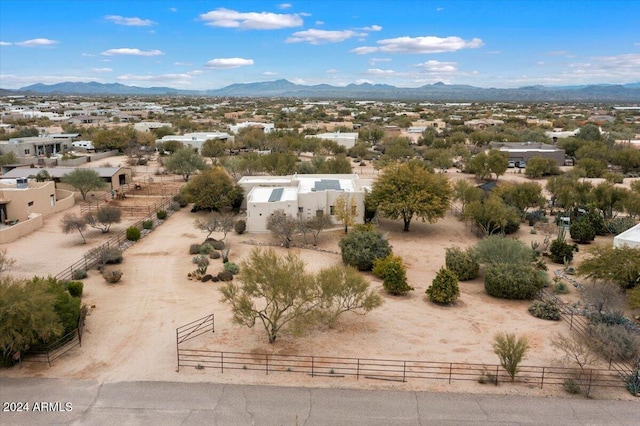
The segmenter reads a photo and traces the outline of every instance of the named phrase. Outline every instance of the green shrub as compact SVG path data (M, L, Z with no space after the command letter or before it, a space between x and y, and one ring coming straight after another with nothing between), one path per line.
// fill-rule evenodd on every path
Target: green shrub
M135 241L139 240L141 236L141 232L140 229L134 226L132 226L127 228L126 232L126 236L127 240L131 241Z
M223 266L225 271L228 271L235 275L239 273L239 266L236 264L232 262L225 262Z
M103 275L103 277L107 283L112 284L116 283L120 281L123 274L122 271L118 270L111 270L107 271L104 271L102 275Z
M446 248L446 255L445 260L446 268L454 273L460 281L466 281L474 279L478 276L479 270L479 265L476 253L472 250L468 250L464 251L457 247Z
M624 379L628 390L634 396L638 396L640 393L640 370L636 369Z
M220 252L219 252L215 250L209 253L209 257L212 259L219 259L221 256Z
M521 241L499 235L493 235L480 240L475 246L474 251L477 256L478 262L486 264L501 264L505 263L514 264L527 264L534 261L536 257L535 251Z
M574 246L567 243L561 239L555 239L551 244L549 248L549 256L553 262L560 264L564 264L569 262L573 259L573 255L575 250Z
M406 282L406 270L400 257L390 254L384 258L374 260L373 271L375 275L383 279L383 287L389 294L396 295L402 295L414 289Z
M636 222L634 218L628 217L619 217L610 219L606 223L606 227L609 232L614 235L617 235L629 229L634 226L635 226Z
M202 255L208 255L214 251L214 247L212 245L205 243L199 247L199 249L198 253Z
M167 211L165 210L158 210L156 213L157 219L162 220L166 219L167 217Z
M201 246L200 244L191 244L189 250L189 254L193 255L198 254L200 254L200 250Z
M87 271L84 269L77 269L72 271L72 279L75 280L81 280L87 277L88 275Z
M445 268L440 268L430 287L426 290L426 294L429 296L430 300L436 303L446 304L454 302L459 297L460 293L458 283L458 278L455 273Z
M576 380L572 379L565 379L563 383L563 387L568 394L572 394L576 395L581 393L582 391L580 386Z
M624 180L624 177L622 173L610 172L606 172L603 177L609 182L615 184L622 184Z
M168 210L172 211L176 211L180 209L181 207L179 203L174 201L170 203L168 207Z
M564 282L560 281L555 284L553 288L553 292L557 294L568 294L570 291L568 287Z
M485 273L485 289L488 294L494 297L510 299L532 299L548 282L548 276L543 272L535 269L533 266L525 264L494 264L487 267Z
M181 193L177 193L179 194L174 195L173 200L175 202L177 202L180 208L187 206L188 203L185 196Z
M547 320L559 321L561 317L560 316L560 309L557 304L551 301L544 301L536 300L528 309L529 313L535 317Z
M238 220L234 225L234 229L237 234L243 234L246 230L246 221L244 220Z
M527 337L521 337L517 338L515 334L509 333L499 333L494 338L493 345L494 353L499 357L501 365L509 375L513 383L516 375L519 370L518 366L525 357L526 353L529 348Z
M83 291L83 283L79 281L69 281L66 286L68 291L71 296L76 297L82 297Z
M596 233L595 229L587 218L582 218L572 221L569 229L571 238L581 244L586 244L595 239Z
M345 264L352 266L362 271L370 271L373 267L373 263L376 259L383 258L391 254L391 248L387 240L382 233L369 226L356 226L343 238L340 240L339 245L341 249L342 259Z
M123 259L122 251L116 247L112 247L100 246L89 251L86 257L95 257L97 261L99 268L101 265L114 264L118 264L122 263Z
M153 228L153 224L154 224L153 220L146 220L142 222L143 229L145 229L149 230Z

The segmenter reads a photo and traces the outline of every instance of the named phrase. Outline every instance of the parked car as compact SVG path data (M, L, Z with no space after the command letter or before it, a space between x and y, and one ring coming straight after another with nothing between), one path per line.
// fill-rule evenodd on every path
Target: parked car
M509 161L508 164L508 168L515 168L515 161Z
M526 168L526 161L520 161L517 163L517 167L520 168Z

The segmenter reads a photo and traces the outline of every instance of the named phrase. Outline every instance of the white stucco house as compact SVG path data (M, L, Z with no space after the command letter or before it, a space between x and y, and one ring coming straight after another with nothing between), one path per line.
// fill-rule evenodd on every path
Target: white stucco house
M334 133L324 133L313 135L309 135L305 136L306 138L313 137L320 139L333 141L347 149L353 148L358 141L358 132L344 132L346 133L338 132Z
M614 248L618 248L623 246L627 246L633 248L640 248L640 224L638 224L633 227L629 229L614 237L613 244Z
M269 216L279 209L294 217L308 219L314 216L325 215L330 215L336 224L340 223L334 217L334 207L336 199L341 196L346 195L352 198L357 210L355 223L364 223L364 201L365 193L370 187L372 181L360 179L357 174L337 175L328 174L324 175L295 175L287 176L244 176L238 183L244 189L246 196L244 201L247 213L247 232L267 232L266 223Z
M182 143L184 147L190 147L196 149L200 152L204 143L210 139L217 139L225 141L234 139L229 134L222 132L195 132L193 133L187 133L183 135L168 135L156 140L156 144L163 143L169 141L177 141Z

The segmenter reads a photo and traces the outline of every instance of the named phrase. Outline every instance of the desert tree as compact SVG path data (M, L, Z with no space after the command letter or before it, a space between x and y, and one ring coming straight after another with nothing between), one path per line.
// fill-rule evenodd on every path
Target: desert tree
M222 301L231 305L234 323L252 328L259 321L267 333L269 343L274 343L281 329L294 323L303 324L321 304L321 298L313 276L305 271L305 265L298 255L289 252L286 256L280 256L272 249L254 249L240 266L239 285L234 280L221 287Z
M563 352L565 361L572 365L577 365L578 368L573 378L565 380L565 387L573 384L577 385L580 392L587 396L590 394L594 366L600 357L587 342L583 339L574 334L574 336L568 336L564 334L555 334L551 340L551 345L555 348Z
M194 222L194 226L198 229L207 233L205 241L215 232L221 232L223 235L222 240L225 240L228 233L234 229L234 219L232 215L214 212L204 218L199 218Z
M593 307L593 309L599 313L602 313L606 311L613 312L620 312L624 310L625 300L625 296L620 286L609 281L594 281L585 285L582 294L583 299L586 304Z
M341 194L334 202L334 215L338 221L339 221L343 224L345 233L348 233L349 226L353 226L359 213L358 210L356 201L352 195L348 194Z
M13 258L9 257L7 253L7 249L1 249L0 252L0 276L13 268L16 262L17 261Z
M416 217L433 224L439 218L443 217L448 209L451 192L449 182L445 175L431 172L423 162L413 160L406 163L390 165L384 169L382 174L373 185L371 196L372 204L376 206L379 215L392 219L402 219L404 224L404 232L409 231L411 220Z
M91 191L97 190L105 187L106 184L97 172L93 170L84 168L78 168L71 172L66 174L61 178L61 182L69 185L76 189L82 195L82 199L86 201L87 194Z
M86 240L83 232L87 226L87 222L84 217L79 216L72 213L66 213L63 217L60 225L63 233L67 234L77 232L81 235L84 244L86 244Z
M499 333L494 336L494 339L492 345L494 352L499 358L501 366L506 370L513 382L518 371L518 366L525 357L526 353L529 348L528 341L525 336L519 337L512 333Z
M317 246L319 234L324 230L332 227L333 223L330 216L322 214L324 215L317 215L303 221L302 226L312 235L313 239L313 245Z
M290 215L285 213L282 209L275 210L267 219L266 224L267 230L271 231L274 236L281 241L281 243L285 248L289 248L293 239L293 237L299 229L299 222Z
M625 289L630 289L635 287L640 284L640 249L627 246L617 247L599 247L594 249L590 252L591 256L581 262L576 271L578 275L597 280L611 281Z
M201 151L202 156L211 158L213 164L216 164L218 158L223 157L226 151L226 146L225 141L218 139L207 139L203 144Z
M453 185L453 199L459 201L461 204L462 212L468 204L473 201L480 201L483 197L483 191L479 188L468 181L464 179L457 179Z
M202 157L190 147L186 147L181 149L180 149L168 157L165 162L165 167L169 172L182 175L185 182L187 182L192 174L200 170L205 170L207 166Z
M112 225L121 222L122 212L120 208L113 206L105 206L98 209L96 213L91 212L87 212L83 217L86 223L91 227L96 229L100 229L102 233L108 233Z
M62 333L63 327L54 307L56 296L38 282L17 279L6 275L0 277L0 338L0 349L4 360L11 362L10 357L16 352L28 349L32 345L38 342L47 340Z
M463 217L467 220L474 224L487 236L497 233L506 234L515 230L519 227L520 219L520 215L516 208L508 205L496 194L490 194L487 198L470 202L463 211Z
M330 328L333 328L339 316L344 313L350 311L359 314L364 314L382 305L382 298L373 290L369 289L369 283L356 268L345 266L334 266L320 271L316 276L316 282L321 294L322 301L321 312L322 317L325 318Z
M242 188L234 182L224 169L220 167L216 167L199 174L189 181L184 187L182 191L187 201L193 203L203 209L219 210L226 207L230 207L237 208L241 205L244 194Z

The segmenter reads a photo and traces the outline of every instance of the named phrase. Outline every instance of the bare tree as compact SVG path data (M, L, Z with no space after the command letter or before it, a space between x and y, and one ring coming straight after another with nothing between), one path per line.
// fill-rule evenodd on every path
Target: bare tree
M1 275L11 269L12 269L15 264L16 260L12 258L11 258L7 255L7 251L6 249L2 249L1 251L0 249L0 275Z
M205 242L214 232L219 232L223 233L222 241L224 240L229 232L234 228L234 220L232 216L227 214L223 214L218 212L214 212L204 219L197 219L194 224L196 228L204 232L208 232L205 238Z
M583 294L583 298L586 304L593 306L598 313L602 313L604 311L622 311L625 303L625 296L619 286L611 282L605 281L596 281L584 286Z
M70 233L77 232L82 236L83 244L86 244L86 240L82 232L86 229L87 225L85 218L76 215L72 213L66 213L62 219L61 226L62 231L66 234Z
M108 233L112 224L121 222L122 212L120 208L113 206L105 206L97 210L96 215L92 212L88 212L83 216L88 225L96 229L100 229L102 233Z
M565 386L572 382L579 387L580 391L586 396L590 396L591 384L594 378L593 365L598 361L598 356L588 344L582 339L561 334L555 334L551 340L552 346L562 351L565 355L565 360L578 366L578 370L572 379L565 380Z
M333 223L330 216L322 215L320 216L315 216L303 222L305 228L307 232L311 233L313 240L313 245L317 247L318 238L319 234L324 230L332 227Z
M284 210L278 209L271 214L267 219L267 229L272 232L274 236L281 240L282 244L285 248L289 248L291 244L294 235L299 229L298 221L290 215L285 214Z

